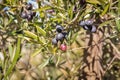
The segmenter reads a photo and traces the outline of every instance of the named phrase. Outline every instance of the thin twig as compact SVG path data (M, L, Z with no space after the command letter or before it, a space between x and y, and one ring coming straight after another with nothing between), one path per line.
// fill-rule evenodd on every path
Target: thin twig
M108 40L108 41L116 52L116 54L112 54L116 56L116 58L120 59L120 52L116 46L110 41L112 40Z
M108 66L105 71L104 74L111 68L112 64L116 58L116 56L114 56L108 65Z
M112 64L116 58L119 59L120 59L120 52L117 48L111 41L109 38L108 41L116 52L116 54L114 53L113 52L114 56L108 65L107 70L106 68L104 75L106 72L106 71L110 69L112 65Z
M82 47L74 48L70 50L67 51L72 51L82 49L90 47L91 46L85 46L87 47Z

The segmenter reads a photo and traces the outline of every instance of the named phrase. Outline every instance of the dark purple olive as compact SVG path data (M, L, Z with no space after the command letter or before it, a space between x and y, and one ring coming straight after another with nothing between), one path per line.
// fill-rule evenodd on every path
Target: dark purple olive
M56 27L56 31L60 33L63 31L63 27L61 25L57 25Z
M89 28L89 27L85 25L85 26L82 27L86 30L90 29Z
M21 34L23 33L23 30L19 30L14 33Z
M33 16L29 14L27 16L27 20L30 21L33 19Z
M64 36L64 38L67 38L68 33L66 32L62 32L62 33Z
M81 7L86 7L84 5L86 4L86 0L79 0L79 3Z
M29 15L33 15L33 12L31 11L27 11L28 16Z
M32 15L35 16L36 14L36 12L33 12Z
M27 20L30 21L33 19L33 12L32 11L28 11L27 14Z
M10 8L10 7L7 6L3 8L4 13L5 12L11 9Z
M31 5L30 3L26 5L26 9L28 10L32 10L32 3Z
M85 23L85 25L92 25L93 23L93 21L91 20L86 20Z
M24 10L21 14L21 16L24 20L25 19L27 18L27 14Z
M90 31L94 33L95 31L96 33L97 28L96 30L96 26L92 25L92 29Z
M63 40L64 36L62 33L58 33L56 36L56 39L59 40Z
M85 21L82 21L78 24L81 26L85 26Z
M33 16L37 15L36 14L36 12L30 11L28 11L27 14Z
M53 38L52 40L52 44L55 45L57 45L58 42L56 38Z
M75 4L73 11L74 12L78 11L77 10L77 6Z

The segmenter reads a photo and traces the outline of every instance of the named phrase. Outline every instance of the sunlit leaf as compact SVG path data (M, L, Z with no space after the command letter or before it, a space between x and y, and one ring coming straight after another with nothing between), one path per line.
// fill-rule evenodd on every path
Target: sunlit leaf
M65 19L66 19L65 15L61 14L63 13L58 13L59 16Z
M116 23L117 28L120 32L120 19L116 19L115 21Z
M31 56L32 57L33 57L40 53L42 49L43 48L39 48L41 49L35 50L36 51L32 53Z
M104 9L101 15L105 15L109 9L110 4L107 4Z
M93 4L99 4L101 3L97 0L86 0L86 2Z
M15 52L16 54L14 56L12 64L10 65L5 75L5 80L7 77L12 71L17 61L20 56L21 48L21 40L22 39L18 38L16 48Z
M24 29L23 33L24 32L26 36L31 37L29 38L37 39L37 35L29 31L25 31Z
M45 30L44 30L40 27L36 25L36 27L39 33L40 33L44 36L46 36L46 34Z
M42 69L49 64L50 58L47 59L47 60L40 65L39 66L40 69Z

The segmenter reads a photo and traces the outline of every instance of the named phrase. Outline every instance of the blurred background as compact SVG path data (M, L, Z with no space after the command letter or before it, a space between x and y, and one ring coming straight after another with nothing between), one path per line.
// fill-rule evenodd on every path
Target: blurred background
M0 80L81 80L79 77L83 75L81 70L84 63L84 50L88 47L85 42L88 37L86 33L93 34L98 30L102 30L103 34L103 42L102 51L103 53L102 58L102 62L105 73L102 79L105 80L120 80L120 64L119 62L120 56L119 52L120 48L119 44L120 44L120 7L120 0L0 0ZM67 33L62 40L58 40L56 45L53 44L52 41L59 33L56 29L56 25L59 25L63 27L63 31L60 33ZM92 25L96 27L93 33L91 29L87 29L81 26L80 23L81 21L85 21L87 20L91 20L93 21ZM61 43L65 45L65 48L61 47Z

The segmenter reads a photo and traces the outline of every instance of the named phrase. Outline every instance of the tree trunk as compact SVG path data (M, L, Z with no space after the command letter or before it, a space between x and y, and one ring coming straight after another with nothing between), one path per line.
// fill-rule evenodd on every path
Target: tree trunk
M97 33L93 33L87 32L87 37L85 42L87 47L88 45L89 47L84 50L84 66L82 67L83 73L82 79L87 80L102 80L102 77L104 72L102 66L101 59L102 61L102 56L103 52L102 51L102 47L103 45L101 40L103 39L103 33L100 31L95 32Z

